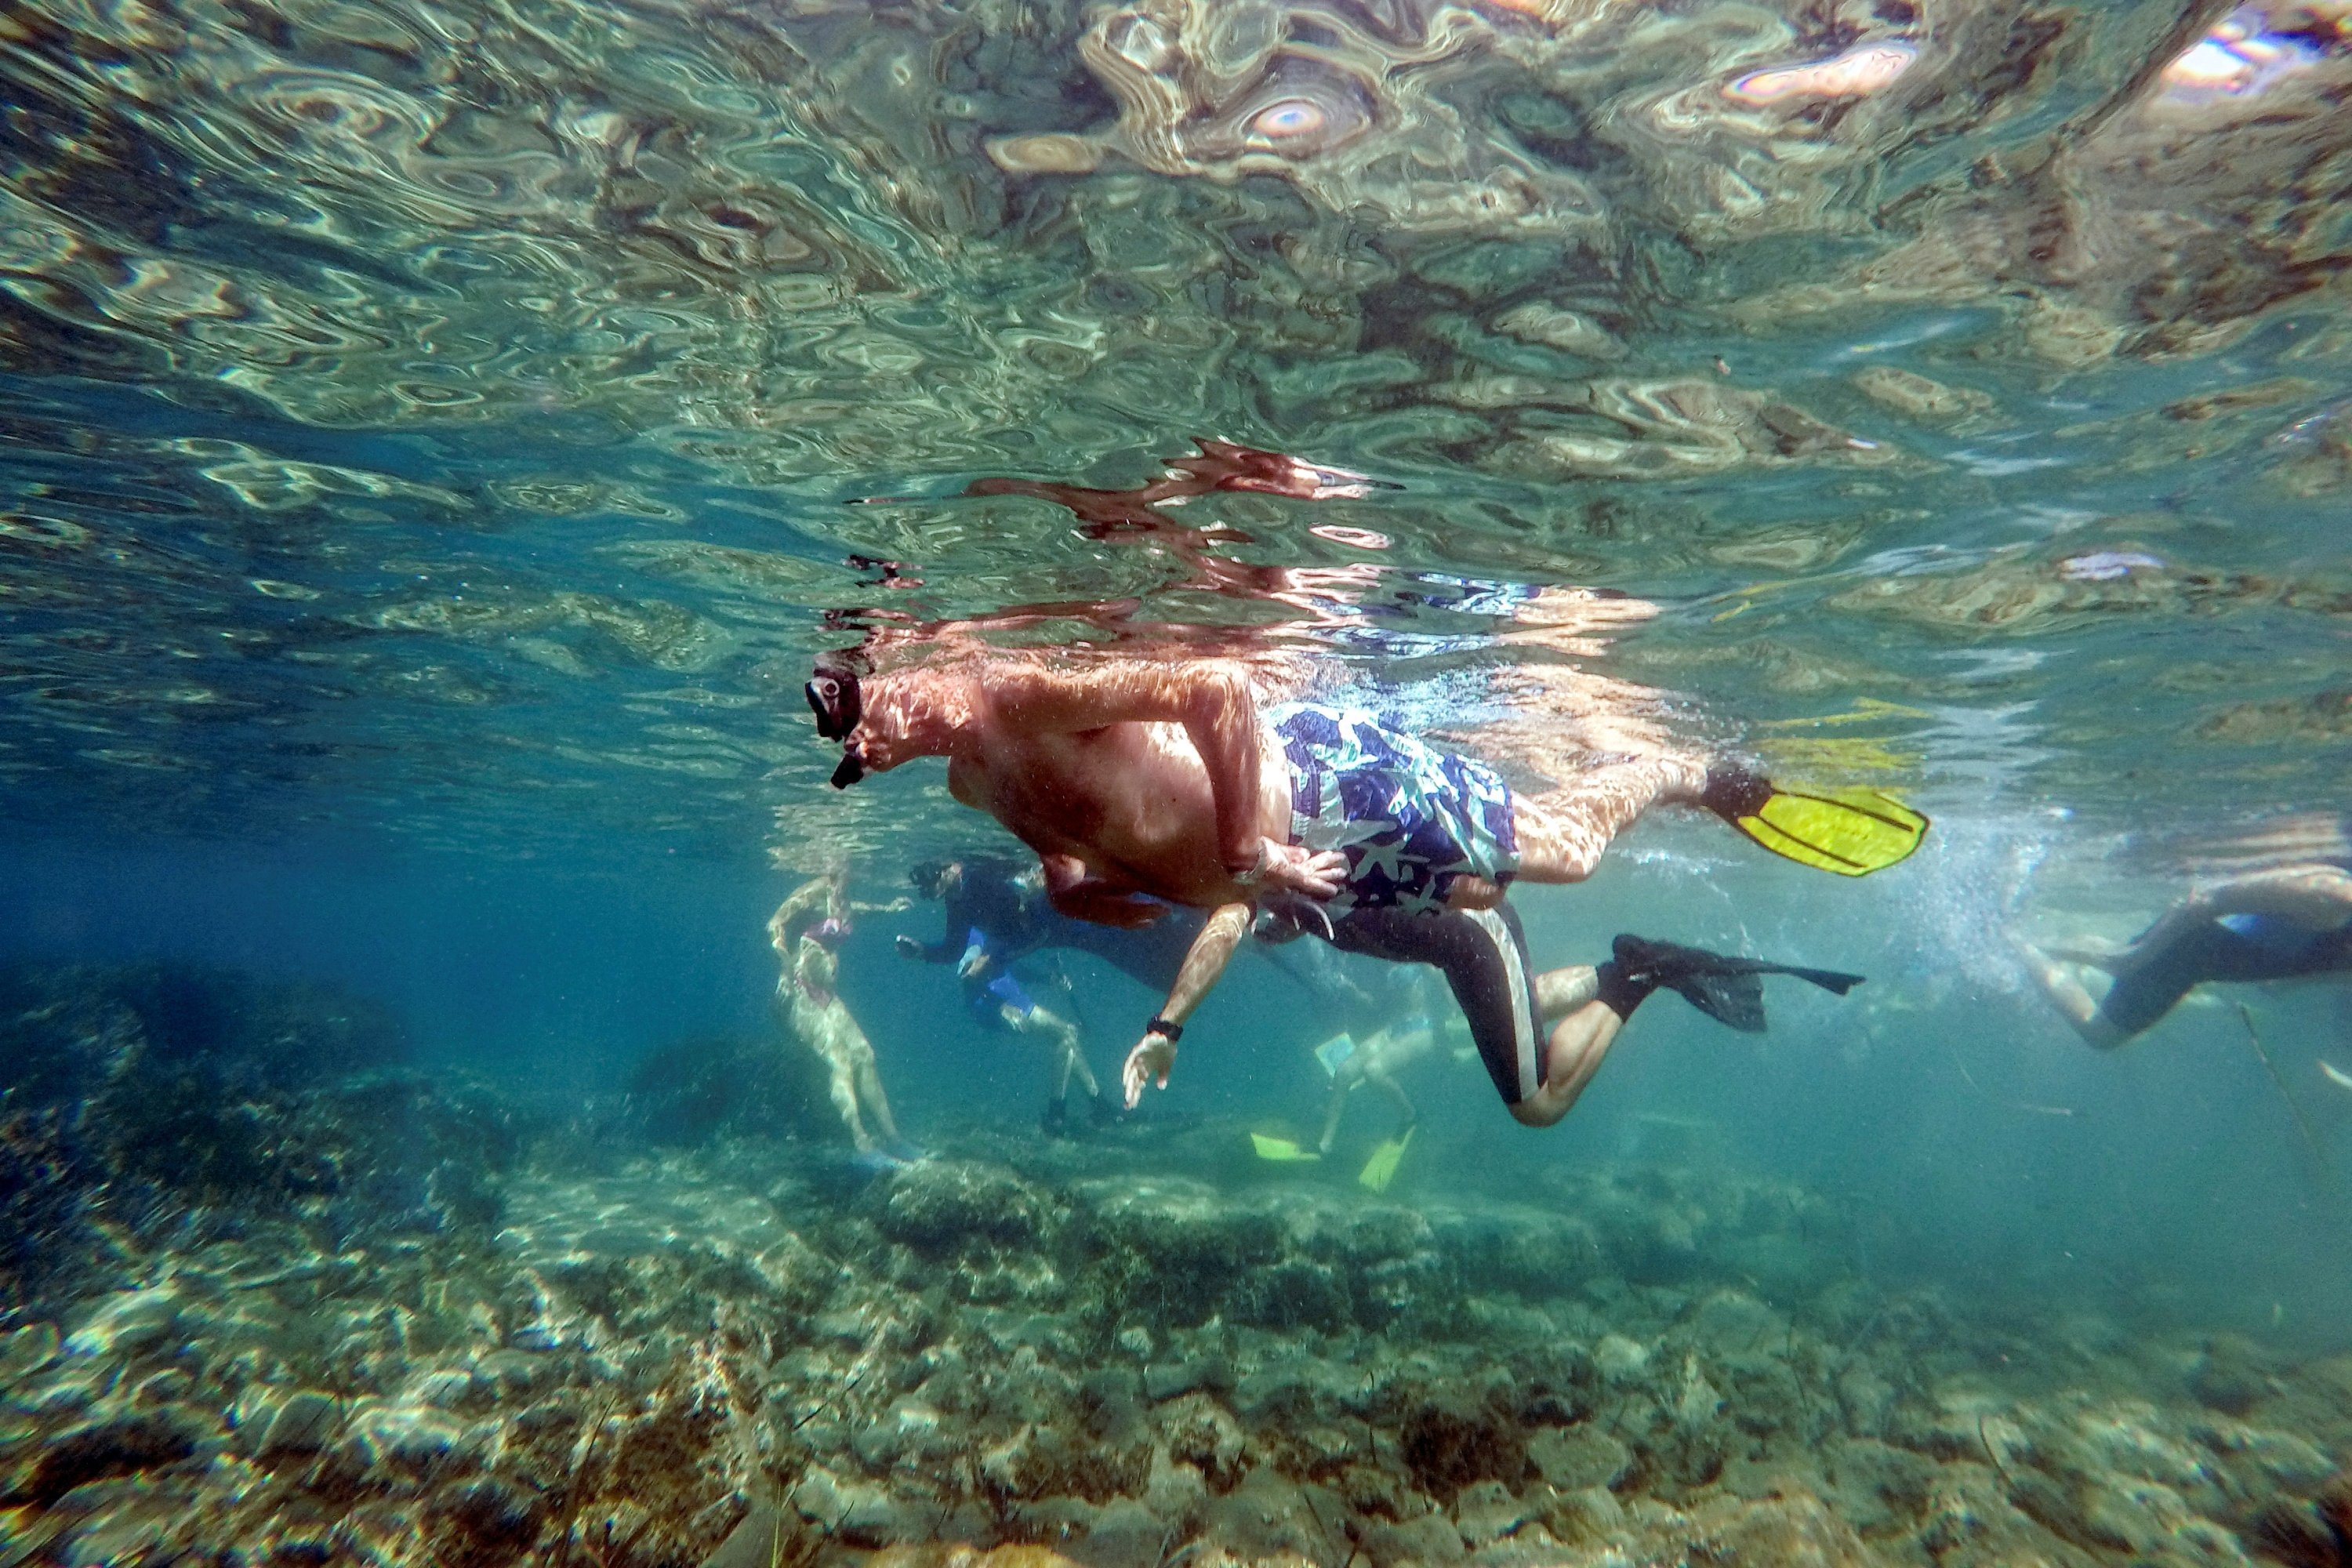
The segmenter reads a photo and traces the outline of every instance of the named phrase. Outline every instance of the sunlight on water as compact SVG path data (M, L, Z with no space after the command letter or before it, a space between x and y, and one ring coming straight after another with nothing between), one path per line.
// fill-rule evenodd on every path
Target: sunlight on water
M1170 1568L1181 1563L2340 1564L2352 1560L2352 1009L2341 909L2351 808L2352 8L2342 0L1831 0L1643 5L1573 0L36 0L0 18L0 1562ZM1335 950L1353 904L1253 885L1263 921L1135 1116L1118 1110L1119 1062L1165 997L1192 927L1112 930L1133 863L1038 858L850 721L973 670L1116 674L1210 655L1275 700L1333 705L1487 763L1523 870L1641 772L1741 757L1805 798L1932 816L1918 854L1861 882L1769 859L1766 806L1645 816L1572 889L1517 884L1528 965L1637 964L1643 940L1785 964L1665 984L1562 1128L1532 1131L1433 971ZM1409 889L1411 858L1282 751L1306 842ZM957 785L1037 840L1111 833L1077 794Z

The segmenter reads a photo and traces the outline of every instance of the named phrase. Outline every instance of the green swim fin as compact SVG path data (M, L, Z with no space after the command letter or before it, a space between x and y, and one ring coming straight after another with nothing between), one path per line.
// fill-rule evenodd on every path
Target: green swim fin
M1880 791L1858 786L1810 792L1784 789L1742 768L1712 768L1700 803L1765 849L1801 864L1850 877L1863 876L1903 861L1918 847L1931 824L1927 817Z
M1250 1135L1257 1157L1264 1161L1278 1163L1319 1161L1319 1153L1303 1149L1293 1141L1253 1131Z
M1383 1194L1392 1183L1402 1158L1410 1143L1414 1129L1409 1128L1400 1137L1387 1141L1377 1146L1359 1174L1358 1183L1371 1192Z

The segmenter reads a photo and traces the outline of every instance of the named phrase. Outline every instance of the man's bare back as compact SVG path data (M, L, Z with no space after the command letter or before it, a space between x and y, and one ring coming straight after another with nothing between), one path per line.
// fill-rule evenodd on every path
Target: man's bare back
M1147 924L1156 912L1144 897L1207 909L1248 900L1254 887L1327 898L1338 890L1343 858L1290 846L1290 788L1286 767L1260 728L1246 672L1221 662L1121 662L1086 666L1008 652L905 669L865 683L844 752L857 772L885 772L918 756L945 756L954 798L992 816L1039 855L1050 900L1060 912L1112 925Z

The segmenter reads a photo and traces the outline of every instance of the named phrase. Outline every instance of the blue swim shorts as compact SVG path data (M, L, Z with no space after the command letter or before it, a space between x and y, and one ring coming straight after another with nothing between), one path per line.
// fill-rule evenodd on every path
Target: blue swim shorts
M1335 920L1358 908L1396 908L1418 915L1442 912L1455 879L1469 874L1507 885L1519 862L1508 786L1493 771L1456 755L1439 752L1411 736L1385 728L1369 711L1302 703L1275 707L1267 716L1282 742L1292 780L1292 841L1311 849L1340 849L1349 862L1347 886L1326 907Z

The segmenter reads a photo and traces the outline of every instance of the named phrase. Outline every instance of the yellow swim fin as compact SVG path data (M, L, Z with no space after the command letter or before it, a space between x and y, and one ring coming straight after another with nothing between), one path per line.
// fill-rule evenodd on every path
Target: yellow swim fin
M1414 1130L1409 1127L1402 1135L1378 1145L1358 1175L1359 1184L1372 1193L1384 1193L1392 1183L1402 1158L1409 1145Z
M1319 1153L1303 1149L1293 1141L1253 1131L1250 1135L1257 1158L1273 1163L1312 1162L1319 1160Z
M1806 791L1781 788L1757 775L1738 770L1712 770L1702 803L1759 846L1790 860L1844 876L1860 877L1903 861L1918 847L1931 824L1927 817L1882 792L1864 787Z

